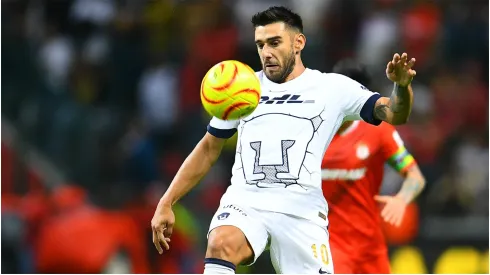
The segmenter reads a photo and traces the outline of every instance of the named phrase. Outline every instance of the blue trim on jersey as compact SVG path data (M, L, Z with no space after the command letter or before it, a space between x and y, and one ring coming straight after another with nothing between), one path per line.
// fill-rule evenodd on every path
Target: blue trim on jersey
M230 138L234 135L237 130L238 129L232 128L234 129L221 129L215 128L209 125L207 127L207 131L212 135L218 138L226 139Z
M235 271L236 270L236 266L232 263L228 261L216 258L205 258L204 261L205 264L213 264L222 266L227 267Z
M382 121L375 118L374 115L374 110L376 102L381 96L378 94L373 94L365 103L360 112L361 117L364 121L376 126L380 124L381 124Z

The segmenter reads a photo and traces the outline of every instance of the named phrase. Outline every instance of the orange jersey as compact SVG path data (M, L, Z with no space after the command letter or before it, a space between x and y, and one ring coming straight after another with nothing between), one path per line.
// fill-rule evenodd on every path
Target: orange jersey
M405 149L402 141L394 127L384 122L377 127L361 121L356 121L343 132L334 136L324 156L322 163L323 192L329 206L329 214L328 212L330 238L336 247L341 247L344 252L352 256L367 257L367 255L385 253L386 247L381 227L380 209L373 197L379 193L384 173L384 164L387 162L400 172L403 173L415 163L414 159Z

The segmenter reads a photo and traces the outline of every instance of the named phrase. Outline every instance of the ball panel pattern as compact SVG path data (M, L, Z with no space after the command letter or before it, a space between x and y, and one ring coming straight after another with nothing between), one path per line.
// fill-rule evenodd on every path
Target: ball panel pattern
M246 116L253 112L257 106L260 100L260 83L253 70L247 65L237 61L231 60L218 63L207 72L202 81L200 93L203 106L208 113L223 120L235 120Z

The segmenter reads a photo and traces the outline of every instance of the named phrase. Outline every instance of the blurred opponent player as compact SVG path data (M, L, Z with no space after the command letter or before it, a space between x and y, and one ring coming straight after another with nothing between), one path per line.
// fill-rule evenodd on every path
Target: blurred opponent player
M377 125L383 120L395 125L405 123L409 117L413 96L410 84L416 72L411 69L416 59L408 59L407 54L395 55L387 64L386 73L388 78L395 83L391 99L368 91L359 83L339 74L327 74L304 67L301 58L301 53L306 44L301 17L284 7L272 7L253 16L252 23L255 29L255 43L263 68L257 75L261 83L261 103L253 113L247 117L236 121L225 121L213 118L208 126L206 134L184 162L168 189L161 199L152 220L153 240L158 251L163 254L163 249L169 249L169 243L175 219L171 206L193 188L208 171L219 156L226 139L231 137L238 130L237 147L230 185L221 200L220 206L211 222L209 230L204 273L223 274L233 274L238 264L252 264L265 249L270 249L273 266L278 273L333 273L333 266L330 253L327 216L328 207L321 189L321 164L326 148L344 120L362 120Z
M386 123L382 123L377 127L361 121L349 121L343 123L332 140L323 159L322 166L323 192L329 206L328 217L329 221L330 243L336 273L390 273L389 261L386 246L381 227L381 221L379 213L378 202L384 203L384 207L381 213L382 218L391 224L399 226L403 218L406 206L419 194L424 187L425 181L412 155L407 152L400 137L394 127ZM384 163L387 163L402 175L405 179L401 189L396 196L378 196L383 176ZM362 65L351 59L346 59L341 61L334 66L333 72L345 75L367 86L370 86L370 78L366 70Z

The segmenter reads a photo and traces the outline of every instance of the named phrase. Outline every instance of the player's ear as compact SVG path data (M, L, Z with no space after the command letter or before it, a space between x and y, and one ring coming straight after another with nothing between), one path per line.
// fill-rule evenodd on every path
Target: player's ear
M304 48L306 43L306 38L303 33L298 33L295 37L294 46L295 54L299 54Z

